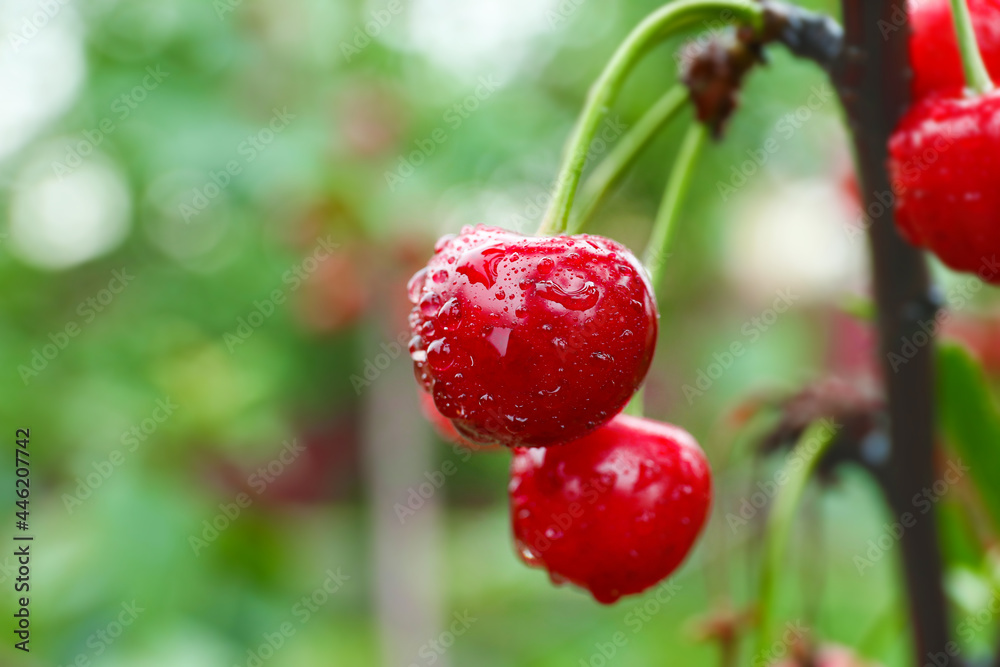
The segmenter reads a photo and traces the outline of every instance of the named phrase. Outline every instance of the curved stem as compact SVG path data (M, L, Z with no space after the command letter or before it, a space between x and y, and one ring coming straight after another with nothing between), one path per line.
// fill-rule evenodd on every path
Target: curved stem
M722 15L736 22L750 25L757 30L761 28L763 13L762 5L744 0L678 0L662 7L651 14L638 25L618 48L589 92L586 102L568 143L557 180L555 192L538 231L539 235L561 233L566 227L570 210L586 159L589 147L616 97L627 75L647 49L666 36L704 18Z
M808 481L819 462L833 440L836 433L835 425L826 419L815 422L806 429L789 457L785 469L787 480L777 493L768 518L765 536L766 541L759 587L759 625L757 647L754 657L754 664L763 659L774 636L773 628L776 584L785 568L785 555L789 537L800 501ZM793 461L801 461L801 465L791 465Z
M595 169L584 184L580 194L582 211L572 218L567 230L567 234L576 234L582 230L612 188L623 176L656 134L679 112L690 97L685 85L677 84L663 95L617 143L607 156Z
M991 91L994 87L978 47L969 9L966 0L951 0L951 6L958 44L967 86L978 94L982 94Z
M688 189L693 171L692 167L708 135L708 128L699 122L694 122L688 129L672 169L645 252L643 263L649 273L651 286L655 294L659 290L665 262L669 256L669 252L684 195ZM636 391L624 410L627 415L642 416L644 409L644 385Z
M643 264L647 268L654 291L659 291L665 265L675 233L683 199L689 187L693 172L693 165L708 135L708 127L696 121L688 130L675 161L666 190L655 220L643 259Z

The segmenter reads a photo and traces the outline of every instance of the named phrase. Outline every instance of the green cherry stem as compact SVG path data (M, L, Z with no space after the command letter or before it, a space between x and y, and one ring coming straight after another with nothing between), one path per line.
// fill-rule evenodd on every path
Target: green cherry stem
M658 9L648 16L626 37L589 91L584 107L567 144L552 200L538 230L538 235L557 234L566 230L570 211L591 144L630 71L650 47L676 32L700 20L723 15L738 23L747 24L758 30L762 28L764 10L761 4L744 0L677 0Z
M801 462L799 467L788 465L783 469L787 476L787 481L779 489L773 501L765 532L765 544L759 588L759 623L755 658L765 655L774 638L775 597L776 585L786 567L784 558L798 507L809 479L837 434L835 426L830 420L821 420L813 423L805 430L787 460Z
M987 70L978 47L971 17L966 0L951 0L952 11L962 63L967 85L977 94L984 94L994 89L994 85Z
M693 172L693 166L708 136L708 128L700 122L695 122L689 127L678 153L646 247L643 263L647 269L654 291L660 291L666 260L669 256L684 198L689 188Z
M611 190L620 180L657 133L682 109L689 98L689 92L685 86L677 84L664 94L615 145L609 153L594 170L581 188L580 197L582 201L580 214L571 217L570 223L566 231L570 234L580 233Z
M693 166L708 136L708 128L699 122L694 122L689 128L677 155L646 247L643 263L647 270L654 293L660 289L665 263L670 254L670 249L675 233L683 199L689 187L693 171ZM625 409L626 414L642 417L644 410L644 385L636 391Z

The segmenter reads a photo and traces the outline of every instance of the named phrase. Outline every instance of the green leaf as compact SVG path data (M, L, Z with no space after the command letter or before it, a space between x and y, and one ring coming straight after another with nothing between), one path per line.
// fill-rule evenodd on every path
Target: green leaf
M963 347L953 344L942 344L938 354L938 402L941 426L946 437L965 464L995 525L1000 528L1000 435L1000 411L994 401L985 376L976 360Z

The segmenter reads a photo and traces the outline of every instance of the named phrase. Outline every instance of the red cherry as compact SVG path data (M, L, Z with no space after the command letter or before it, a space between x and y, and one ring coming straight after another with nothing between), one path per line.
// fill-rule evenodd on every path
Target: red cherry
M896 222L902 235L916 245L928 248L953 269L977 273L990 282L1000 283L1000 272L993 266L995 254L1000 251L1000 189L996 185L996 174L1000 172L1000 90L973 98L930 98L913 106L903 118L889 141L889 170L897 200Z
M908 4L911 28L909 48L911 62L914 72L911 88L914 102L931 94L960 95L965 82L949 0L910 0ZM1000 80L1000 0L968 0L974 29L980 50L987 68L994 80Z
M430 394L420 389L418 393L421 412L437 433L443 440L455 444L460 445L472 450L481 451L500 449L498 445L486 445L470 441L459 434L452 423L438 411Z
M511 472L510 493L513 534L525 563L546 568L555 582L569 581L589 590L598 602L610 605L624 595L639 593L668 576L684 560L705 522L711 501L711 472L704 454L692 436L678 427L642 418L619 414L605 426L566 447L515 449Z
M413 337L409 346L418 380L431 394L438 410L452 421L459 433L473 441L517 446L543 446L569 442L591 432L620 411L643 380L653 355L657 330L657 314L652 290L639 262L626 248L614 241L596 236L527 237L495 227L465 227L458 237L445 236L437 243L435 256L410 280L409 295L414 306L409 318Z

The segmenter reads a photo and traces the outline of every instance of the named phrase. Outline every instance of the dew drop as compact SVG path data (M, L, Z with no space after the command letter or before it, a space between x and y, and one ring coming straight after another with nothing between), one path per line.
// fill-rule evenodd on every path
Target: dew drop
M529 565L533 565L538 562L539 558L530 547L522 542L518 541L518 546L520 554L525 563Z
M545 257L540 260L537 266L537 270L540 275L546 275L550 273L553 269L555 265L554 261L550 257Z
M505 247L495 245L476 249L463 254L461 263L456 270L461 274L466 276L472 284L481 284L491 290L497 280L497 266L504 257L506 252Z
M548 281L541 281L535 284L536 293L545 299L559 304L570 310L579 311L588 310L596 305L600 296L599 290L592 281L588 281L575 290L567 290L556 284Z
M420 297L420 294L423 288L425 278L428 269L424 268L418 271L412 276L408 282L407 288L409 300L416 305Z
M449 275L448 270L437 270L432 275L432 279L434 282L439 284L447 282Z
M441 305L441 298L436 292L428 292L420 299L419 306L420 310L424 317L433 317L438 311Z
M451 234L445 234L439 238L434 247L435 254L440 253L451 241L455 239L455 235Z
M429 345L425 354L428 363L433 370L439 372L447 369L454 363L454 356L450 344L444 339L439 339L434 341Z
M463 314L461 305L457 298L453 297L440 307L437 316L437 321L442 330L447 331L452 331L458 327L462 319Z
M506 294L503 289L499 289L495 294L495 298L498 300L502 300L506 298Z

